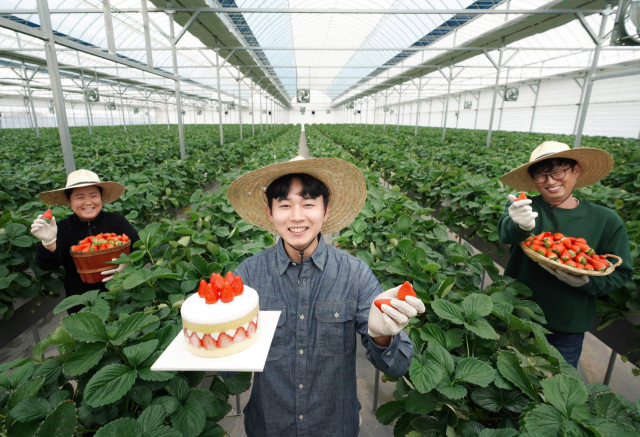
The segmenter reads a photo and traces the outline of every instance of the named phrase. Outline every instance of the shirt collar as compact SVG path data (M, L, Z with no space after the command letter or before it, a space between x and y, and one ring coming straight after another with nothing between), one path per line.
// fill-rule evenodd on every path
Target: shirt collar
M314 253L307 259L311 259L316 266L323 272L327 256L327 247L321 232L318 236L318 245ZM284 247L284 241L281 237L276 250L277 257L278 271L280 275L283 275L290 263L294 262L298 265L298 261L292 261L287 254Z

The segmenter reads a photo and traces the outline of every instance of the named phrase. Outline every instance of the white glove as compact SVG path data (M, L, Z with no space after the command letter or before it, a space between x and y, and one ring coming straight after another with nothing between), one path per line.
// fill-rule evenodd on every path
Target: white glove
M116 268L104 271L100 274L107 276L105 275L110 275L102 280L103 283L109 281L113 279L113 275L117 272L122 274L125 270L130 264L129 263L125 263L123 264L119 264ZM112 261L114 261L118 258L113 258Z
M516 201L516 196L510 194L507 198L513 203L509 208L509 214L511 218L522 230L529 231L535 227L535 219L538 215L538 213L533 211L531 206L532 200L528 199Z
M46 246L53 244L57 239L57 227L55 217L52 217L49 224L44 220L41 213L34 221L31 227L31 233L36 237L41 240L43 245Z
M589 281L589 277L585 275L579 276L572 275L559 270L556 270L543 265L540 266L556 277L561 281L573 287L580 287L587 284Z
M425 312L425 304L419 299L411 296L407 296L404 301L397 299L397 294L401 286L399 286L388 290L377 296L374 300L383 299L391 299L391 306L387 305L382 305L382 313L373 302L371 306L368 321L368 332L371 337L388 336L392 336L397 334L404 329L408 322L418 314Z

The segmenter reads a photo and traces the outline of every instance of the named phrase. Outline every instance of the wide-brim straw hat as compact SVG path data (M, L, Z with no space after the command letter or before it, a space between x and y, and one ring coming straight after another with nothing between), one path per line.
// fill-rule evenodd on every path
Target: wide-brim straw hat
M228 188L228 197L233 208L244 220L253 225L270 232L277 233L267 214L268 201L265 193L268 186L275 180L282 176L293 173L303 173L314 177L321 181L327 186L329 193L329 219L322 225L321 232L327 234L339 231L353 222L364 206L367 193L365 180L360 170L349 162L336 158L315 158L307 159L299 156L287 162L273 164L247 173L235 180Z
M122 196L125 191L125 187L121 184L109 181L101 182L97 174L88 170L82 169L73 172L68 175L65 188L39 193L39 197L46 205L68 206L67 198L64 190L89 186L98 186L102 188L102 205L113 202Z
M578 162L580 166L580 172L575 187L576 189L588 186L601 180L609 174L613 167L614 161L612 155L603 150L592 148L571 148L566 144L553 141L548 141L543 143L539 146L531 153L529 162L507 173L501 177L501 181L508 186L519 191L536 191L536 185L528 172L528 168L535 163L548 159L569 158Z

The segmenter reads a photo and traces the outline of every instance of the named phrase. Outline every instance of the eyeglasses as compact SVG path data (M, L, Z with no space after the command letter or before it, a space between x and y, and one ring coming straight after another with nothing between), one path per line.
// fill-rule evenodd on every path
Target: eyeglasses
M553 180L558 181L564 179L566 175L566 173L569 169L573 169L573 166L563 169L557 169L549 173L537 174L531 177L536 184L542 184L546 182L549 175Z

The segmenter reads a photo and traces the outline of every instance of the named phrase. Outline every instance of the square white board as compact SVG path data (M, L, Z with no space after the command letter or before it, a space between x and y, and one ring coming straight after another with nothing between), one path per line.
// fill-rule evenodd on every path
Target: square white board
M181 331L158 359L151 367L151 371L204 371L263 372L269 350L273 339L281 311L259 311L259 337L253 345L236 354L225 357L213 358L205 358L196 356L187 352L183 330Z

